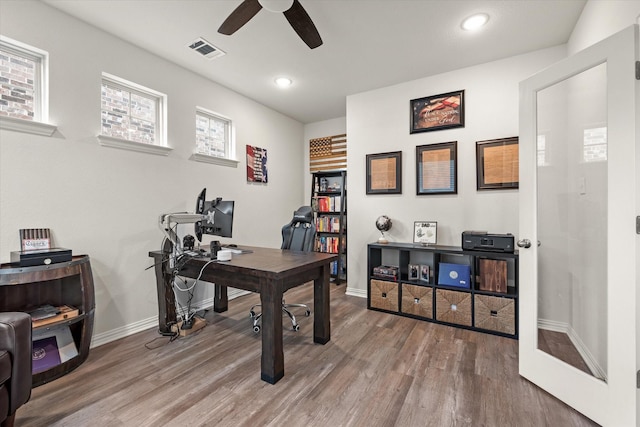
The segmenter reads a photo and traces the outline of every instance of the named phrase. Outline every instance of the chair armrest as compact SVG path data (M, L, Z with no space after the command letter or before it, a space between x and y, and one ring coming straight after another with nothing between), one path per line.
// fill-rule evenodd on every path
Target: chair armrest
M18 408L29 400L31 394L32 384L32 325L31 318L27 313L19 312L2 312L0 315L0 350L5 350L11 355L12 365L11 379L8 385L10 398L9 407L9 414L14 413Z

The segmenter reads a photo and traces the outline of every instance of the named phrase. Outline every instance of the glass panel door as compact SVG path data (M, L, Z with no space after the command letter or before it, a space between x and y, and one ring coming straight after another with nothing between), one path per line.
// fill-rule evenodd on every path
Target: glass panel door
M639 89L635 76L638 30L635 25L539 72L520 84L520 97L519 276L519 312L520 320L519 365L521 375L602 425L637 425L636 356L637 352L636 319L637 305L636 272L640 249L634 221L640 213L639 148L637 144Z

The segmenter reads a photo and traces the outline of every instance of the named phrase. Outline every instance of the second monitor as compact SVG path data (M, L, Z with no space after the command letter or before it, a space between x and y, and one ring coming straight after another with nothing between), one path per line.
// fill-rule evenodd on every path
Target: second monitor
M206 234L232 238L233 221L234 201L224 201L220 197L210 201L206 201L206 188L202 190L197 199L196 212L203 215L203 219L195 224L195 234L199 241L202 241L202 235Z

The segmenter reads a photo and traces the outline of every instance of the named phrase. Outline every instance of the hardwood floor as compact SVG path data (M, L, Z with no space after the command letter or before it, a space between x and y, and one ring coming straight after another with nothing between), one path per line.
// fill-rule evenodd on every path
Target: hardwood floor
M591 375L594 375L566 333L559 332L548 330L538 329L538 343L539 349L569 364L582 371Z
M253 333L247 310L260 299L255 293L230 301L230 311L221 314L208 312L206 318L209 324L199 332L172 342L150 330L92 349L87 362L65 377L34 389L30 401L17 411L16 426L153 426L170 425L193 426L574 426L594 426L592 422L519 376L517 372L517 341L368 310L365 299L344 295L345 284L331 288L332 340L324 346L312 342L313 319L299 316L300 332L284 329L285 377L273 386L260 380L260 335ZM312 285L304 285L286 293L287 302L313 303Z

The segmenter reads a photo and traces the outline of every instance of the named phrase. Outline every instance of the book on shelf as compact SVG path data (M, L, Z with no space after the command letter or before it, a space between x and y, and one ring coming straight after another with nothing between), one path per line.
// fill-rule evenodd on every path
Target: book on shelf
M316 206L317 212L325 213L336 212L340 212L342 203L342 198L338 195L333 196L313 196L312 207Z
M316 218L316 232L327 232L338 233L340 230L340 218L334 216L330 217L325 216Z
M62 306L53 307L49 305L41 307L29 313L32 318L32 327L35 328L70 319L79 316L79 310L73 307L64 305ZM30 313L36 312L36 317ZM41 315L37 313L48 313L45 315Z
M51 336L33 340L32 347L32 373L34 374L45 371L58 365L61 364L60 354L59 354L57 341L55 336Z
M373 274L375 277L387 279L396 280L398 279L398 266L391 266L382 265L373 268Z
M321 236L316 238L314 251L318 252L329 253L339 253L344 252L346 246L344 240L342 243L342 248L339 247L340 241L340 237Z
M45 305L26 312L32 317L32 321L38 321L57 316L59 314L59 310L55 307L51 305Z
M76 345L69 327L65 325L33 331L32 342L33 353L32 356L32 372L35 374L49 369L76 357L78 353Z

